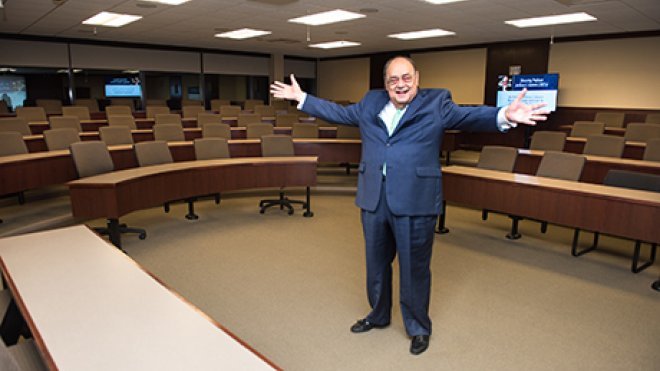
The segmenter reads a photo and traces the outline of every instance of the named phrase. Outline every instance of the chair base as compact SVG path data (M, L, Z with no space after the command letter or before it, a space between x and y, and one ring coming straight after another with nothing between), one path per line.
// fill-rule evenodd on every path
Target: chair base
M147 235L145 229L128 227L126 224L119 224L118 219L107 219L107 227L103 227L93 228L94 231L102 235L108 235L111 243L121 250L123 251L121 247L121 233L137 233L140 240L146 239Z
M633 256L631 266L631 271L634 273L638 273L654 264L657 251L657 243L651 243L649 259L644 262L641 261L640 256L642 241L636 240L635 243ZM576 257L583 255L594 250L598 247L598 243L600 232L594 232L593 245L587 248L579 251L577 247L580 233L580 229L575 229L572 247L571 254Z
M188 198L184 200L188 206L188 212L185 216L186 219L191 220L195 220L199 219L199 215L195 214L194 207L194 202L203 197L208 197L213 196L216 204L219 204L221 200L221 196L220 192L215 194L207 195L196 197ZM167 202L163 205L165 213L169 213L170 209L170 202Z
M653 282L651 287L655 290L658 291L660 291L660 279L659 279L654 282Z
M264 214L267 209L274 206L279 206L280 210L284 210L286 207L288 215L293 215L294 211L293 204L300 204L306 210L303 214L304 217L311 217L314 215L310 208L310 187L306 187L306 201L292 200L285 196L283 191L279 191L279 199L271 199L261 200L259 204L261 214Z

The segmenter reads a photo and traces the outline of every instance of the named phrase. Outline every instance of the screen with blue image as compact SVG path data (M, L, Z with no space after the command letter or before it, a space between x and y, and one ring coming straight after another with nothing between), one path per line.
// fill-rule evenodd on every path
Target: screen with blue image
M26 84L24 76L12 75L0 75L0 99L5 101L9 109L14 109L23 106L23 103L27 96L26 91Z
M526 88L527 92L523 99L523 103L530 104L545 103L548 110L552 111L556 110L559 74L536 74L534 75L516 75L512 76L502 75L498 77L497 107L501 107L506 106L515 100L522 90Z
M141 86L139 77L112 77L106 79L105 90L105 96L109 98L118 97L140 97L142 94Z

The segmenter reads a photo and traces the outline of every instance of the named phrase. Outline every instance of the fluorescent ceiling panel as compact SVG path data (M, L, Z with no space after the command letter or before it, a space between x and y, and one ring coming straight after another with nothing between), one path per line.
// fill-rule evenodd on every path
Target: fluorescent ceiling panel
M408 40L426 38L439 37L446 36L455 35L455 32L438 29L431 29L427 30L408 32L388 35L388 37L401 39L402 40Z
M125 25L136 21L142 18L142 16L123 14L108 12L101 12L96 15L82 22L83 24L100 26L115 27L120 27Z
M429 3L438 5L441 4L446 4L450 3L466 1L467 0L422 0Z
M347 11L339 9L335 9L337 10L328 11L314 14L306 16L299 17L288 20L289 22L298 23L315 26L328 24L351 20L366 17L365 15L357 13Z
M346 47L358 46L362 44L361 43L349 41L345 41L343 40L341 41L335 41L315 44L308 45L310 47L325 49L330 49Z
M237 30L216 34L215 37L227 38L236 39L244 39L261 36L273 33L270 31L257 30L248 28L245 28Z
M152 2L170 5L179 5L189 1L191 0L140 0L143 1L148 2Z
M544 26L591 21L597 20L598 19L584 12L577 13L530 18L505 21L505 23L520 28Z

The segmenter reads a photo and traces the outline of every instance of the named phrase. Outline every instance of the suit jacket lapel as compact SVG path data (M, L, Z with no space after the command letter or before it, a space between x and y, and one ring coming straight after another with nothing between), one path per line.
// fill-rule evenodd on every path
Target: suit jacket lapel
M410 123L410 118L413 117L417 110L418 110L422 107L422 103L427 91L419 90L417 94L413 100L409 105L404 114L401 118L399 122L392 135L392 136L396 135L398 131L400 131L402 127Z

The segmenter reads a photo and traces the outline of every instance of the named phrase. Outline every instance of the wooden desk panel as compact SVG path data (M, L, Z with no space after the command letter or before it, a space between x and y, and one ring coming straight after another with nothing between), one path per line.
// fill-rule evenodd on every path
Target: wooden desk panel
M21 192L32 189L40 188L56 184L62 184L77 177L77 173L72 159L68 150L43 152L0 157L0 195L6 195Z
M0 239L0 260L6 280L18 307L28 325L47 366L54 370L120 370L137 369L154 370L175 369L186 370L215 369L272 369L277 367L177 294L165 286L122 252L106 243L83 225L49 231Z
M445 201L479 209L485 209L532 219L543 220L554 224L594 231L621 237L653 243L660 243L660 229L657 224L660 219L660 194L653 192L638 191L592 184L574 182L457 166L443 167L443 188Z

